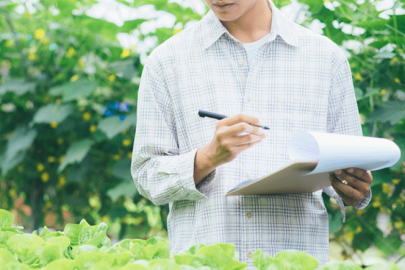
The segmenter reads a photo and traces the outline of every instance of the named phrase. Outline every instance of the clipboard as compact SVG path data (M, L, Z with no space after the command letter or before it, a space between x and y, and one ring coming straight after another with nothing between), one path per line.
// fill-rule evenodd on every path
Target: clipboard
M308 173L314 170L318 163L317 161L296 161L270 174L260 178L247 180L241 183L227 193L226 196L251 195L264 195L275 194L298 193L311 193L326 188L331 185L328 172L306 175Z

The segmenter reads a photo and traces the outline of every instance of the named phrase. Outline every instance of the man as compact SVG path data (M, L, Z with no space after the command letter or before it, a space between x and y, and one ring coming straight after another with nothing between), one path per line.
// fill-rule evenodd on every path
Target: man
M153 51L144 67L138 97L138 116L131 171L135 183L140 193L157 205L169 203L168 229L171 252L176 253L195 244L234 243L240 254L240 260L252 266L251 256L258 248L272 256L283 250L292 249L304 251L315 257L323 264L328 260L328 217L320 191L306 194L287 194L256 196L224 196L228 191L242 181L263 176L288 163L287 146L292 135L301 130L361 135L361 129L349 64L341 49L329 39L289 21L271 1L263 0L205 0L211 10L200 22L172 37ZM351 172L342 169L339 179L331 173L332 186L323 190L341 206L343 216L346 204L362 210L369 202L371 197L370 184L372 180L371 173L356 168ZM222 120L200 118L196 112L200 109L230 116ZM266 136L262 130L255 125L269 125L270 130Z

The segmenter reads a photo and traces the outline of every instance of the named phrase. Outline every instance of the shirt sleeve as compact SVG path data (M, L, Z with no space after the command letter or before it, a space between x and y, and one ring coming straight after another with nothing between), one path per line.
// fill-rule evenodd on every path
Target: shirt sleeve
M150 200L156 205L160 205L179 200L202 200L208 198L196 188L194 180L194 165L195 155L198 148L193 149L187 153L179 154L178 140L173 109L171 98L163 78L159 71L162 71L156 63L151 63L150 57L144 67L138 92L137 109L137 120L132 159L131 166L131 174L135 184L140 194Z
M332 63L332 79L329 97L327 124L327 132L359 136L362 136L362 132L356 98L355 96L350 65L344 53L339 49L334 63ZM335 199L337 203L340 206L344 223L345 220L345 210L346 206L342 199L331 186L322 190L329 196ZM353 207L358 210L363 209L368 205L371 199L371 188L369 191L360 202Z

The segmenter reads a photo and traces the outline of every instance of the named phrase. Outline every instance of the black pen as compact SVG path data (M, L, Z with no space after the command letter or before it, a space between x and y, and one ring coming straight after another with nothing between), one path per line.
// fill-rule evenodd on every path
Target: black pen
M201 117L206 117L213 118L219 120L220 120L227 117L227 116L215 113L202 110L199 110L198 115ZM263 128L263 129L267 130L271 129L270 128L266 126L262 126L251 124L252 125Z

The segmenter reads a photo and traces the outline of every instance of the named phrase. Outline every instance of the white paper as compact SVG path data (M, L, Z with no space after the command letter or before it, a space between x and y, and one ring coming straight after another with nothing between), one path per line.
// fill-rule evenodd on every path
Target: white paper
M346 169L350 167L373 171L389 167L395 164L399 159L401 155L400 149L394 142L387 139L363 136L341 135L343 134L301 131L294 134L290 142L289 151L290 158L294 161L318 161L316 168L307 175L325 172L331 172L340 169Z

